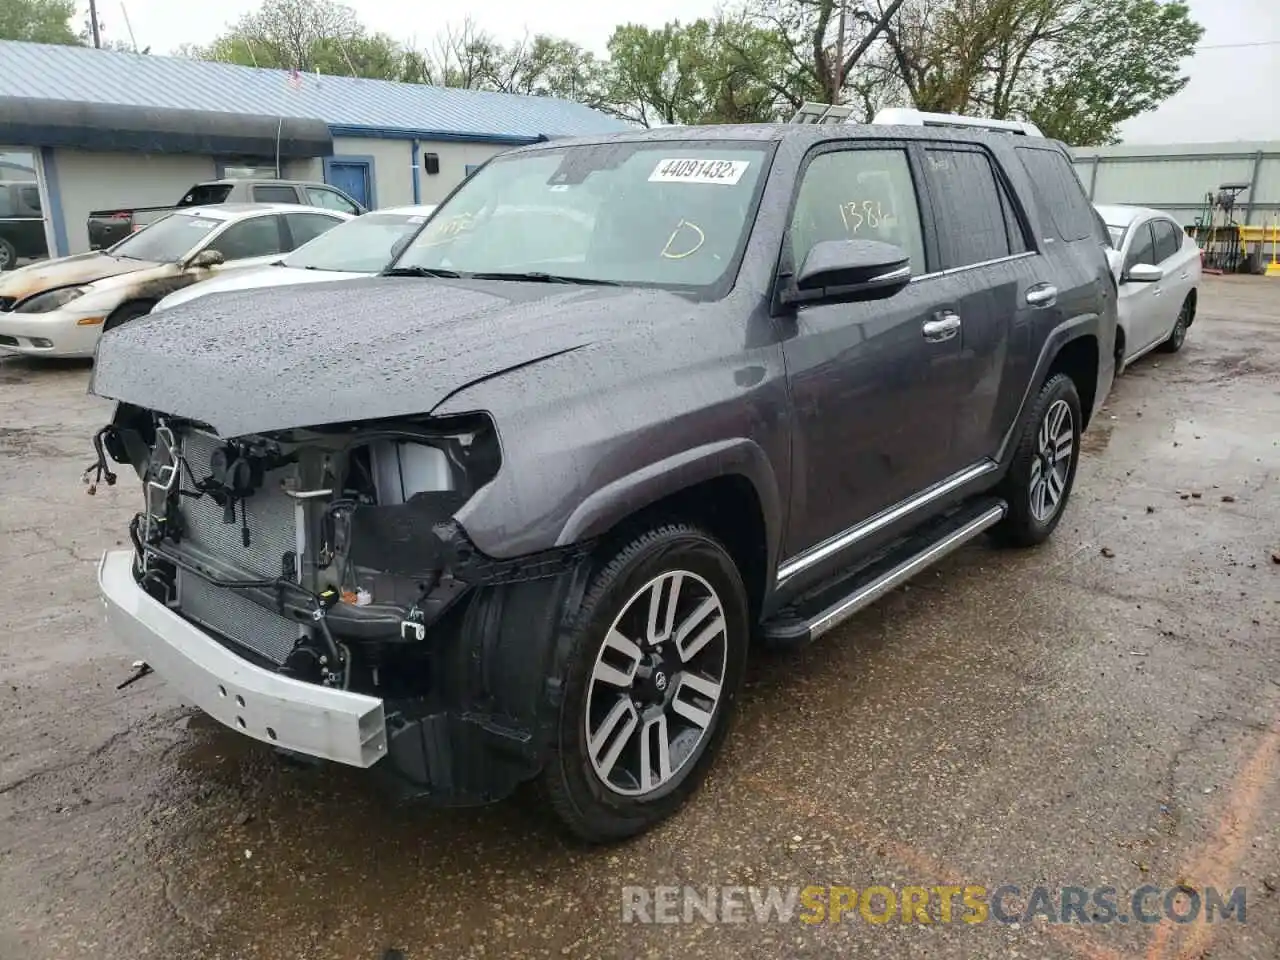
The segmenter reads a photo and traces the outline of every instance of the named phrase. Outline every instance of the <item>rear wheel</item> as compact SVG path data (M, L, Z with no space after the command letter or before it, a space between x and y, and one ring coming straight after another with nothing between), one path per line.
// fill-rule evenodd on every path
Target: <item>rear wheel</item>
M992 537L998 542L1012 546L1032 546L1046 541L1060 521L1074 483L1083 420L1078 392L1072 378L1058 373L1046 382L1030 408L1014 458L1000 490L1008 505L1008 512L1003 520L992 529Z
M1193 304L1192 297L1188 296L1181 308L1174 326L1168 337L1159 347L1162 352L1173 353L1180 351L1185 342L1186 334L1192 318Z
M749 633L746 593L740 574L724 547L699 529L677 523L644 532L611 556L596 576L582 604L573 633L556 735L542 781L553 809L572 833L589 842L615 841L643 832L678 810L699 785L722 743L743 677Z
M105 331L114 329L128 322L151 313L153 303L136 301L123 305L107 317L103 329Z

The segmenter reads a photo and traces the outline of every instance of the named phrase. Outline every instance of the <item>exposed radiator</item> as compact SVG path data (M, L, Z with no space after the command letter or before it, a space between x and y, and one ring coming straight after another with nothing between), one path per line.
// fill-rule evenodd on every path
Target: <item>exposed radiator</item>
M195 575L179 571L178 582L179 609L189 618L279 664L283 663L301 635L303 628L298 624L254 602L236 590L215 586Z
M287 467L268 473L261 488L243 502L243 518L238 504L234 523L224 523L224 510L209 497L179 498L183 527L182 549L222 561L249 577L272 578L281 576L283 554L297 551L296 503L280 489L280 482L293 468ZM237 590L214 586L196 575L180 572L178 579L178 607L186 616L275 662L282 664L303 632L302 626L251 600ZM183 454L195 482L209 476L211 455L220 445L219 439L200 433L187 433L182 440ZM246 526L251 538L247 549L244 545L242 535Z

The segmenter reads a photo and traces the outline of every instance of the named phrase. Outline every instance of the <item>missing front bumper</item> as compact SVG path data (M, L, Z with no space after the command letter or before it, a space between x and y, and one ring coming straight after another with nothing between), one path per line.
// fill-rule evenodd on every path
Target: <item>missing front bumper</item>
M245 660L145 593L134 580L132 550L105 552L99 567L99 582L112 632L188 700L231 729L280 748L357 767L369 767L387 755L387 736L382 699L321 686L279 675Z

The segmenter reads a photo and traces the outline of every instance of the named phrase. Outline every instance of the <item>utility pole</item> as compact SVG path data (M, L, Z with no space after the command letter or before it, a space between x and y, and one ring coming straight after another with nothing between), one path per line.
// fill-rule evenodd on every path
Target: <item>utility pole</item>
M840 93L845 87L845 12L847 0L836 0L836 4L840 4L840 17L837 21L836 46L836 62L831 74L831 100L832 104L840 103Z
M96 0L89 0L89 14L91 31L94 47L100 50L101 44L98 16L97 11Z

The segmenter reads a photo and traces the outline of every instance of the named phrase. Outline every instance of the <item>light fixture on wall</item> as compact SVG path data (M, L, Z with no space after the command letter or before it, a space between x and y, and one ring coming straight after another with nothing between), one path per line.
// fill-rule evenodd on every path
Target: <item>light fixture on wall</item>
M423 156L425 172L429 175L437 175L440 171L439 155L435 153L428 153Z

